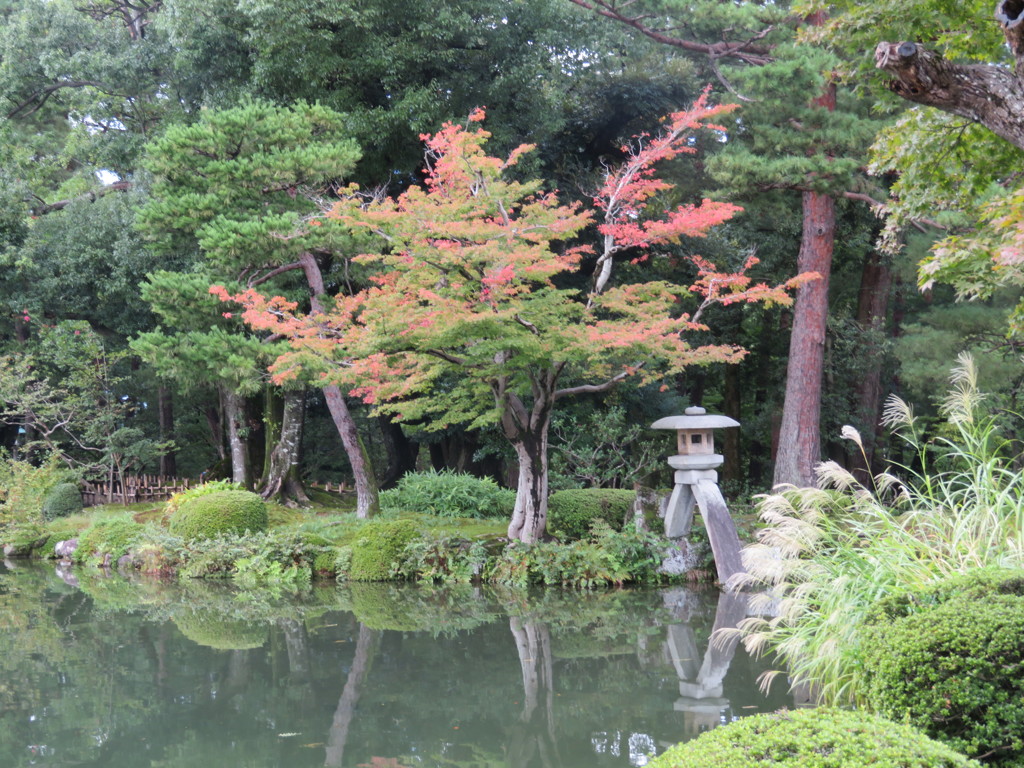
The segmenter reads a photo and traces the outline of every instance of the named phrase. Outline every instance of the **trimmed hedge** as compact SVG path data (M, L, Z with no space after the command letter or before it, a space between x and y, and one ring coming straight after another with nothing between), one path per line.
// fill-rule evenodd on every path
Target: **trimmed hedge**
M625 519L631 509L636 497L635 491L631 490L591 488L593 489L569 489L556 492L549 497L548 504L547 531L564 540L577 540L587 536L594 521L602 518L616 531L621 530Z
M47 494L43 502L42 509L43 518L48 521L82 512L83 506L81 494L77 483L66 482L56 484Z
M371 520L360 529L357 540L352 545L351 565L348 575L349 579L356 581L384 581L390 579L393 567L398 563L406 545L419 535L416 526L409 520Z
M187 500L172 514L169 525L170 532L188 541L205 538L211 538L228 533L261 532L268 528L268 517L265 503L257 494L246 491L230 490L216 492Z
M648 768L751 768L755 766L773 766L777 768L949 768L980 768L980 763L960 755L948 746L933 740L910 726L894 723L869 713L830 709L791 710L746 717L703 734L694 740L676 745L648 763Z
M934 605L918 605L917 612L868 628L862 647L864 670L868 678L867 706L883 715L908 722L969 755L985 756L989 765L1024 766L1024 597L1011 593L971 594L984 588L981 581L968 581L966 594L954 595ZM1019 576L1008 582L995 578L988 586L1019 588ZM940 600L944 595L935 589L929 595Z

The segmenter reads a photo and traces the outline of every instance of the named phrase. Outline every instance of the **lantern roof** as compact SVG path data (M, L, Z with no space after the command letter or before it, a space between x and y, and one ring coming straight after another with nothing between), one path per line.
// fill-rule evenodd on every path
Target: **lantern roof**
M661 418L652 424L650 428L657 429L680 430L693 430L717 428L736 427L740 426L739 422L729 417L723 415L707 414L704 408L697 406L692 406L685 409L684 415L676 415Z

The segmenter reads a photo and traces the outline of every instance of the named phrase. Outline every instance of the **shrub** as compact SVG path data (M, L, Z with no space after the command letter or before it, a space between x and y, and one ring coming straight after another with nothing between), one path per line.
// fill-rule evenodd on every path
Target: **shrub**
M170 498L164 505L164 514L171 517L185 503L190 500L222 491L237 490L245 490L242 485L226 480L214 480L174 494Z
M649 768L748 768L755 766L775 766L779 768L914 768L980 768L980 764L961 755L908 726L894 723L868 713L833 709L808 709L757 715L741 719L705 733L694 740L676 745L648 763Z
M185 501L171 517L169 528L172 533L188 541L203 538L212 538L222 534L264 531L268 526L267 506L258 495L247 491L229 490L205 494Z
M45 497L42 506L42 512L44 519L49 520L80 513L83 509L82 497L77 483L63 482L54 486Z
M870 708L886 716L908 722L961 751L974 756L988 755L993 765L1019 765L1024 755L1024 596L994 593L979 597L953 595L941 603L869 629L863 642L864 672L868 680L866 699Z
M75 562L82 563L94 562L101 563L109 556L109 562L115 564L143 536L144 526L130 519L122 518L109 518L95 521L79 537L79 543L74 555Z
M563 490L552 494L548 501L547 530L565 540L575 540L585 538L596 520L603 519L615 530L621 530L625 519L631 509L636 497L635 491L629 490L592 488Z
M57 454L50 454L41 465L35 466L28 462L0 456L0 523L9 523L31 521L38 521L42 516L43 503L50 489L60 483L73 481L75 475L64 466Z
M514 509L515 492L498 486L493 480L444 470L440 472L435 471L410 473L403 476L396 487L380 494L381 509L418 512L453 518L509 517Z
M418 534L416 526L408 520L371 520L360 529L359 538L353 543L349 578L355 581L383 581L392 578L392 570L396 567L407 544L415 539Z

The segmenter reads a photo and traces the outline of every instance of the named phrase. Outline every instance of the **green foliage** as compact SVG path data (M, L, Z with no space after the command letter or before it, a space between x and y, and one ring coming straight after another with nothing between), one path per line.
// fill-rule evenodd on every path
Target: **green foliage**
M517 542L505 548L503 552L486 564L485 580L520 587L535 583L553 586L566 586L587 589L614 584L654 581L659 578L657 571L665 545L663 538L647 533L640 533L632 530L616 532L603 522L596 522L589 538L566 543L554 542L539 542L532 544Z
M772 618L749 618L742 629L748 650L777 652L794 680L814 684L826 702L847 702L862 699L869 682L860 659L866 617L878 599L928 585L964 571L987 566L1024 567L1024 479L1013 463L1014 450L1001 437L978 389L972 361L962 359L943 407L946 435L927 443L920 437L920 425L905 402L890 398L885 419L912 452L915 470L902 466L900 474L882 473L868 487L831 461L820 466L818 488L793 489L763 497L759 509L766 526L760 534L760 542L744 549L744 562L749 572L743 583L765 590L754 598L753 607L772 605ZM857 434L844 430L847 437L860 441Z
M332 551L326 540L294 530L281 529L255 532L227 532L214 537L197 539L183 543L177 558L181 565L181 574L191 577L230 577L243 587L263 586L294 587L310 582L315 560Z
M239 484L224 479L210 481L194 487L173 494L164 506L164 515L173 516L185 502L210 494L228 490L240 491L245 489Z
M223 615L219 612L208 609L200 608L189 613L183 613L174 617L174 622L183 635L197 644L220 650L236 650L262 647L267 637L267 627L258 623Z
M373 519L360 529L358 539L352 544L352 557L348 578L354 581L384 581L392 578L392 574L406 546L418 537L419 533L415 524L407 520L383 520Z
M142 537L145 530L144 526L128 518L108 518L96 521L79 536L79 543L74 555L75 562L96 564L103 563L109 557L109 563L114 566Z
M26 461L14 459L5 456L0 458L0 524L6 525L17 522L32 521L40 521L43 516L43 506L49 492L60 483L69 482L74 479L73 475L62 462L56 453L52 453L38 466Z
M829 709L804 709L746 717L700 735L697 739L674 746L647 764L653 768L751 768L755 766L776 766L780 768L865 768L879 766L889 768L980 768L980 764L927 737L907 725L897 724L868 713Z
M554 415L551 428L551 487L558 489L580 487L629 488L663 466L664 441L647 429L650 418L640 423L631 419L622 406L614 405L588 411L581 409Z
M228 533L260 532L266 529L268 522L266 505L258 495L247 491L221 491L196 497L183 504L171 518L169 528L172 533L187 540L209 538Z
M515 501L515 492L499 487L491 478L481 478L448 470L407 473L401 478L395 488L382 492L380 496L381 508L385 510L411 511L452 518L483 518L511 516Z
M448 583L466 583L479 579L487 559L487 551L483 542L444 532L428 531L408 543L395 566L395 574L402 578L418 581Z
M602 520L616 530L620 530L626 518L630 513L636 497L635 491L617 489L592 488L588 489L569 489L556 492L550 496L548 503L547 529L564 541L577 540L586 537L595 521Z
M69 482L63 482L54 486L47 495L42 506L42 516L49 521L57 518L80 513L83 508L81 493L77 483Z
M872 626L864 636L863 649L864 672L869 681L865 695L867 706L885 716L910 723L967 755L987 757L992 765L1019 765L1024 751L1024 598L1020 594L1023 572L964 586L963 579L946 590L966 586L975 595L959 594L931 607L918 606L913 614ZM986 588L1009 588L1016 593L983 593ZM942 596L933 588L925 599Z

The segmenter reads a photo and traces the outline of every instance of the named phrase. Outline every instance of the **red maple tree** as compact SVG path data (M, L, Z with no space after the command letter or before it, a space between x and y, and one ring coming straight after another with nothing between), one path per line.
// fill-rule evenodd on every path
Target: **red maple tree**
M411 187L396 198L366 200L351 188L327 214L377 241L378 249L356 258L378 268L369 287L354 295L337 297L331 308L300 315L294 303L249 291L232 297L218 286L210 290L245 307L244 319L253 326L289 338L292 349L273 364L274 377L283 381L314 365L324 379L339 383L379 411L439 429L458 422L474 427L498 423L520 462L517 498L508 536L515 541L536 542L545 532L548 489L548 430L555 405L573 395L606 391L628 379L642 383L674 374L691 365L739 361L745 351L733 345L690 345L687 333L707 329L700 317L710 305L757 301L789 304L788 290L798 281L775 287L753 283L746 273L753 258L739 272L723 272L699 256L690 257L699 274L693 285L681 286L658 280L622 285L611 283L615 255L629 248L634 260L645 258L647 248L685 236L700 236L741 209L731 204L708 201L650 216L650 201L671 185L655 176L655 163L693 150L688 140L694 130L732 107L707 105L703 97L689 109L669 116L658 136L639 136L623 149L628 159L608 173L591 210L563 202L539 182L513 181L507 172L531 146L520 146L505 159L486 155L482 110L470 116L469 125L447 124L436 134L426 136L428 176L424 185ZM569 245L582 230L596 223L602 244L594 263L589 245ZM590 290L568 289L554 279L593 268Z

